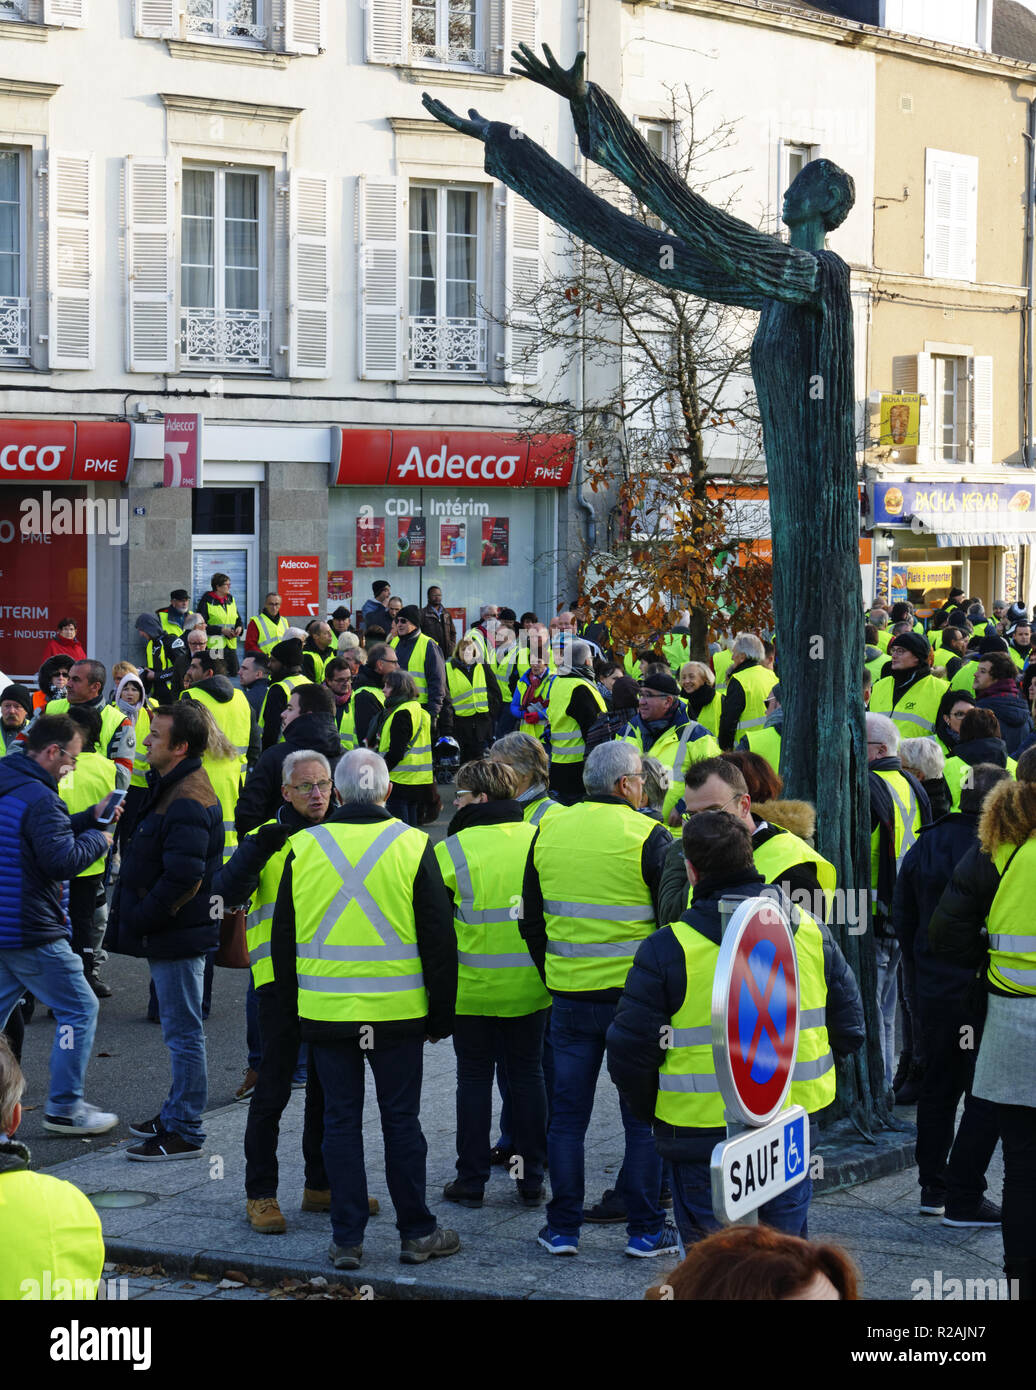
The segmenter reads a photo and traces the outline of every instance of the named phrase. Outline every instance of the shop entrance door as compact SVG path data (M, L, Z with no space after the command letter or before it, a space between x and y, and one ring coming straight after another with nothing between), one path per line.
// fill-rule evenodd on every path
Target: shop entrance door
M258 608L258 538L256 532L257 499L255 486L203 488L196 490L192 498L192 605L209 590L212 574L222 572L230 576L231 588L243 627Z

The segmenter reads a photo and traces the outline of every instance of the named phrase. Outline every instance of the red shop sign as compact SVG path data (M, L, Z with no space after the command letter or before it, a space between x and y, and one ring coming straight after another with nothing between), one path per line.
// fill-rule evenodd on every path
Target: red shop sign
M569 435L535 436L530 440L516 435L470 431L334 429L330 485L392 485L414 487L550 487L568 487L573 466L573 440Z
M54 420L22 420L0 419L0 483L24 484L28 483L108 481L127 482L130 472L132 426L127 422L81 422Z

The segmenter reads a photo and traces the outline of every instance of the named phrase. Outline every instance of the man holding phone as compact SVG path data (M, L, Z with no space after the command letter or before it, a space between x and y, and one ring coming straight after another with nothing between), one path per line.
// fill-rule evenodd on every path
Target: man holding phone
M0 760L0 859L10 877L0 898L0 1029L26 989L53 1011L56 1022L44 1130L68 1136L90 1136L107 1132L118 1124L118 1115L100 1110L84 1101L85 1076L96 1028L98 1002L85 981L82 962L71 948L66 883L107 852L114 836L97 824L101 806L95 805L70 817L57 789L62 772L75 767L82 745L80 729L66 715L38 716L25 738L24 755Z

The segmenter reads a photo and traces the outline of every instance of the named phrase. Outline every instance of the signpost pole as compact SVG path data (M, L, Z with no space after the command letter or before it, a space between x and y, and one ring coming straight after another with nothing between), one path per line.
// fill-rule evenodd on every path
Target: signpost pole
M752 1127L737 1120L731 1113L729 1109L725 1107L724 1115L726 1124L726 1138L730 1139L746 1132ZM721 940L726 935L737 905L725 899L720 901L719 908L721 924ZM740 1218L734 1223L749 1226L758 1225L758 1210L754 1209Z

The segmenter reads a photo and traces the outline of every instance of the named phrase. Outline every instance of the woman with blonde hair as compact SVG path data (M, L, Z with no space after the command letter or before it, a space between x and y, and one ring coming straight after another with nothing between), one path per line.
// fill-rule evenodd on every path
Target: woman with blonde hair
M679 673L681 696L691 718L702 724L714 737L718 737L721 702L716 690L715 675L705 663L689 660L681 666Z

